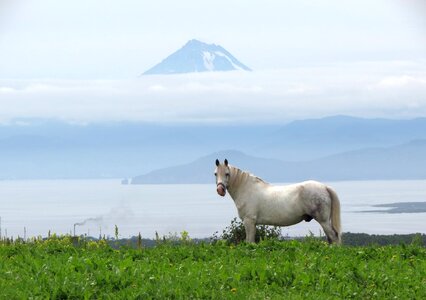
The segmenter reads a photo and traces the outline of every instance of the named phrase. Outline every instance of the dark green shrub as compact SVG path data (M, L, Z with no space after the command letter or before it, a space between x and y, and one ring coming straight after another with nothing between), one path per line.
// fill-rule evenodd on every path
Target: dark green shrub
M223 240L230 244L238 244L245 241L246 235L244 226L243 222L234 218L231 222L231 224L224 229L220 235L216 231L211 238L213 242L217 242L219 240ZM256 228L255 242L257 243L262 240L280 239L281 235L281 230L279 226L275 226L257 225Z

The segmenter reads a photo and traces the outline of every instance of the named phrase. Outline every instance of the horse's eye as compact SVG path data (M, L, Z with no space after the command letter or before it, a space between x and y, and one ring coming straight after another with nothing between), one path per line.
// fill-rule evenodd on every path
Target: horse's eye
M217 176L217 173L214 173L215 176Z
M229 177L231 175L228 173L227 172L226 177Z

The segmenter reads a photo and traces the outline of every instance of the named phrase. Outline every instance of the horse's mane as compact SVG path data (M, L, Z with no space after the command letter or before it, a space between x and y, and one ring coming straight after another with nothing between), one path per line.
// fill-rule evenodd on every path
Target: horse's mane
M229 166L234 170L236 177L234 180L237 180L237 184L238 186L241 182L246 181L251 179L252 180L255 182L260 182L265 184L269 184L268 183L259 177L247 171L242 170L234 166Z

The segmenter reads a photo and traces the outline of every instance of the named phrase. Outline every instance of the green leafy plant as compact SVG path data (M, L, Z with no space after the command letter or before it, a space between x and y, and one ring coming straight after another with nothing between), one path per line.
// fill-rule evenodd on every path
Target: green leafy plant
M116 248L106 240L88 240L75 246L71 236L52 236L48 239L30 239L26 242L18 241L0 241L0 299L311 299L426 299L426 248L415 242L389 246L351 246L331 247L325 242L314 239L303 241L298 240L278 241L274 239L264 240L256 244L229 245L225 242L213 244L201 243L164 243L155 247L141 249L125 247ZM181 233L179 239L188 240L189 235Z
M230 225L225 228L220 235L216 231L213 235L211 239L215 242L220 240L224 240L229 244L233 244L235 245L245 241L246 236L244 224L235 218L231 221ZM257 243L263 240L270 240L272 239L277 240L281 238L281 230L279 226L275 226L257 225L256 228L255 242Z

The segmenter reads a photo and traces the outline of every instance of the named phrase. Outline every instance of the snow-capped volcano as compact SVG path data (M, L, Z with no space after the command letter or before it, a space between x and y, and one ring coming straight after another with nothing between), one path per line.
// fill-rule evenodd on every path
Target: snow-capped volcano
M241 63L237 59L221 46L213 44L207 44L194 39L189 41L180 49L169 56L160 63L143 73L143 75L156 74L170 74L195 72L218 71L223 71L242 70L251 71L248 67Z

